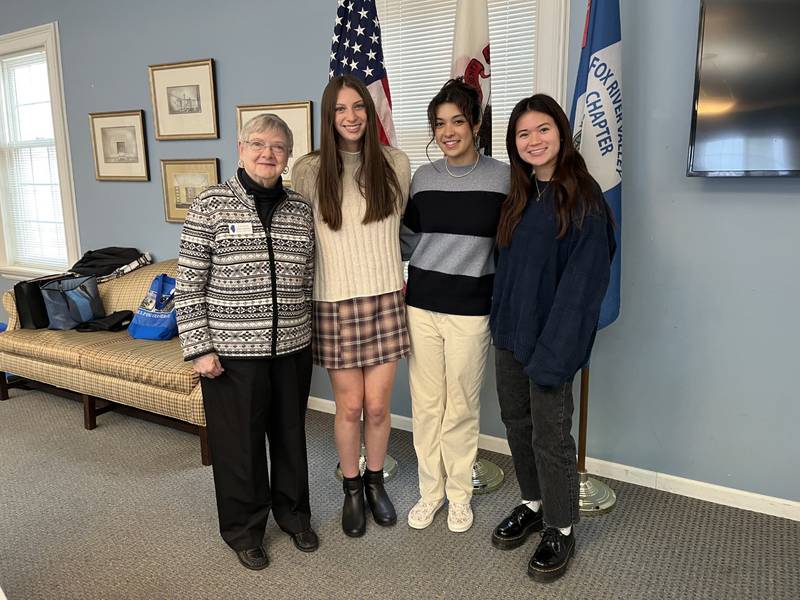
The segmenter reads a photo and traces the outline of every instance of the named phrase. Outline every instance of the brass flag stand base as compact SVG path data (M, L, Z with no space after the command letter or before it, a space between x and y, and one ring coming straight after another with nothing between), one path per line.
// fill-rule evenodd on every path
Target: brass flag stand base
M588 475L585 466L587 421L588 417L588 402L589 366L581 369L580 412L578 454L578 471L580 480L579 497L579 511L582 516L594 516L607 513L614 509L616 502L616 496L614 492L608 485Z
M473 464L472 473L473 494L483 494L492 492L501 487L504 479L504 472L500 467L492 462L482 458L478 458Z
M393 457L387 454L385 458L383 469L385 483L396 476L398 468L398 463ZM366 468L366 447L362 444L360 452L359 463L359 472L362 476ZM342 472L339 464L337 464L335 474L338 479L342 481Z

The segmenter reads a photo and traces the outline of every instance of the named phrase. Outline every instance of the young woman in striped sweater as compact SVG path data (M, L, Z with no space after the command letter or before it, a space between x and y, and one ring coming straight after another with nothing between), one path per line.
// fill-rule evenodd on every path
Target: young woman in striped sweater
M509 184L509 166L478 152L475 137L481 124L481 105L478 91L459 79L448 81L428 106L428 121L435 141L445 157L420 167L413 176L410 202L403 219L404 252L410 257L406 304L412 351L408 362L412 400L414 442L419 466L420 499L408 514L409 526L420 529L428 526L447 498L449 530L462 533L471 527L472 466L476 457L479 432L480 390L490 341L489 318L494 272L495 233Z

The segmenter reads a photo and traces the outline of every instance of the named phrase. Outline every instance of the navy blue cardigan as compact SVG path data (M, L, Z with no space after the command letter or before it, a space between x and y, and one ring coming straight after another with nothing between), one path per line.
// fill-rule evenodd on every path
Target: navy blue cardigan
M613 225L604 214L589 213L580 225L573 223L564 237L558 241L554 207L554 192L551 187L537 202L534 196L530 198L508 246L500 248L494 285L490 323L494 346L512 351L517 361L524 365L524 371L537 385L546 387L559 385L572 380L575 374L588 360L595 337L601 304L609 282L611 261L616 250ZM603 195L598 185L595 193Z

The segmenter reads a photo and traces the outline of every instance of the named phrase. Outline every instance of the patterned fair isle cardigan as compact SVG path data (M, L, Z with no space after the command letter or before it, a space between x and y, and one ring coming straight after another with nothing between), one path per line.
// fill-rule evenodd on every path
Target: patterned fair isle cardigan
M248 196L238 178L234 176L225 183L207 188L193 202L185 220L181 235L177 270L176 303L179 336L185 360L190 360L211 352L230 358L259 358L290 354L307 346L311 339L311 306L314 266L314 229L312 207L302 196L290 189L274 209L268 230L264 229L252 197Z

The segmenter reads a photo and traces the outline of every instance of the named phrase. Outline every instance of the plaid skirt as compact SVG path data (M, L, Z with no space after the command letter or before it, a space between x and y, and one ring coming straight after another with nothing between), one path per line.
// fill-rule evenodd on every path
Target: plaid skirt
M312 352L314 363L328 369L356 368L381 364L398 360L409 353L410 344L406 321L406 309L402 289L394 292L373 296L353 298L335 302L314 301L314 325L312 337Z

